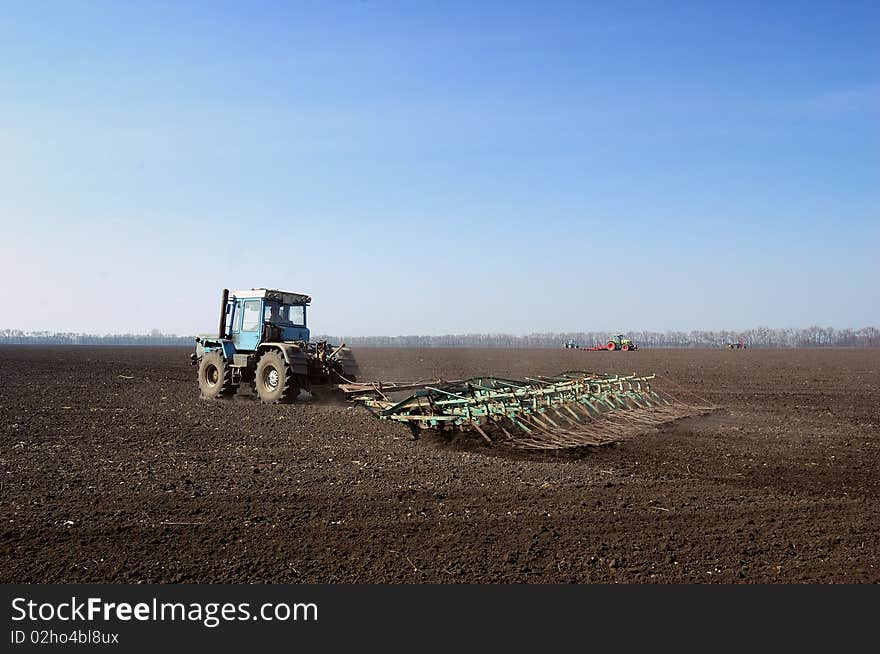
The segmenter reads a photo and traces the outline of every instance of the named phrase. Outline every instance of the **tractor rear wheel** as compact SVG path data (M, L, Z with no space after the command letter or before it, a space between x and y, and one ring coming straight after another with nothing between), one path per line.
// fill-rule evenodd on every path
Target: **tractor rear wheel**
M219 351L213 351L204 355L199 363L198 376L201 395L202 399L219 399L232 396L236 390L232 383L231 370Z
M615 342L612 341L608 343L607 348L609 351L613 351L616 350L616 346Z
M281 353L276 350L270 350L261 357L256 367L254 384L257 395L263 403L286 403L291 402L299 395L299 389L292 371Z

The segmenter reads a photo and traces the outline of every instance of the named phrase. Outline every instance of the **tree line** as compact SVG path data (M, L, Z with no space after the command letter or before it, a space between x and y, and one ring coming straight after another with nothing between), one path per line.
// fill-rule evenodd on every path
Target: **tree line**
M804 347L880 347L880 329L873 327L839 329L815 326L806 328L780 328L758 327L744 331L724 330L715 331L705 330L679 331L631 331L626 334L641 347L652 348L714 348L740 342L749 347L781 348ZM608 343L609 332L577 332L539 333L523 335L499 334L472 334L429 336L357 336L325 337L332 342L344 342L350 346L407 347L491 347L514 348L559 348L569 340L586 347Z
M806 328L781 328L758 327L744 331L725 330L715 331L703 330L658 332L654 331L634 331L627 334L642 348L712 348L740 342L749 347L880 347L880 328L840 329L813 326ZM590 346L607 342L609 334L605 332L561 332L520 335L502 334L470 334L427 336L423 335L395 336L315 336L313 340L327 340L333 343L345 343L353 347L411 347L558 348L570 340L581 346ZM44 331L26 332L20 330L0 329L0 344L103 345L193 346L194 337L164 334L155 329L147 334L120 334L98 335L77 333Z
M29 332L9 329L0 329L0 344L91 345L119 345L123 346L134 345L165 346L190 345L194 344L194 336L183 336L164 334L154 330L147 334L133 334L129 333L100 335L68 332L33 331Z

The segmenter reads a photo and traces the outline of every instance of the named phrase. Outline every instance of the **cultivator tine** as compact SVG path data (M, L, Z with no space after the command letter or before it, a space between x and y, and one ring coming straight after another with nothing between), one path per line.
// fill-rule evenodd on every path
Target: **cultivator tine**
M683 403L665 392L654 391L650 383L656 376L625 376L601 375L578 371L568 371L555 376L528 377L521 380L483 377L444 383L412 384L363 384L347 389L351 399L363 403L383 419L401 422L410 426L416 434L419 429L475 431L491 446L500 443L516 448L549 450L602 445L632 437L670 421L708 411L715 407ZM405 389L416 391L402 400L390 400L386 392Z

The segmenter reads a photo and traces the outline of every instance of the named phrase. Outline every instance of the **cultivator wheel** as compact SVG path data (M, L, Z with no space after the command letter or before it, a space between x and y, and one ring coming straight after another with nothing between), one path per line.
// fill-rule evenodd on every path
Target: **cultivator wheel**
M236 389L232 382L232 376L230 367L218 351L206 353L199 362L198 377L201 399L221 399L228 398L234 395Z
M262 355L256 367L254 384L257 395L263 404L275 404L292 402L299 394L299 388L296 378L281 353L276 350L271 350Z
M453 382L398 384L358 384L343 386L350 399L363 404L382 419L395 421L408 425L415 435L424 430L475 432L490 445L500 444L521 449L550 450L602 445L632 437L676 419L709 412L715 408L707 403L688 404L650 386L655 376L615 376L573 371L550 377L515 379L479 377ZM404 399L393 399L393 395L405 390L416 390Z

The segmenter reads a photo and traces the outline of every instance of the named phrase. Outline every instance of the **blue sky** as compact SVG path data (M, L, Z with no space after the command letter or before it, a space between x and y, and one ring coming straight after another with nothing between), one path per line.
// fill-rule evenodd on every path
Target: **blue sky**
M666 3L362 2L40 2L0 3L0 251L5 268L0 288L0 327L105 333L157 329L182 334L213 329L220 289L268 286L310 293L312 331L344 335L485 332L743 328L756 325L857 327L880 322L880 4L873 2Z

